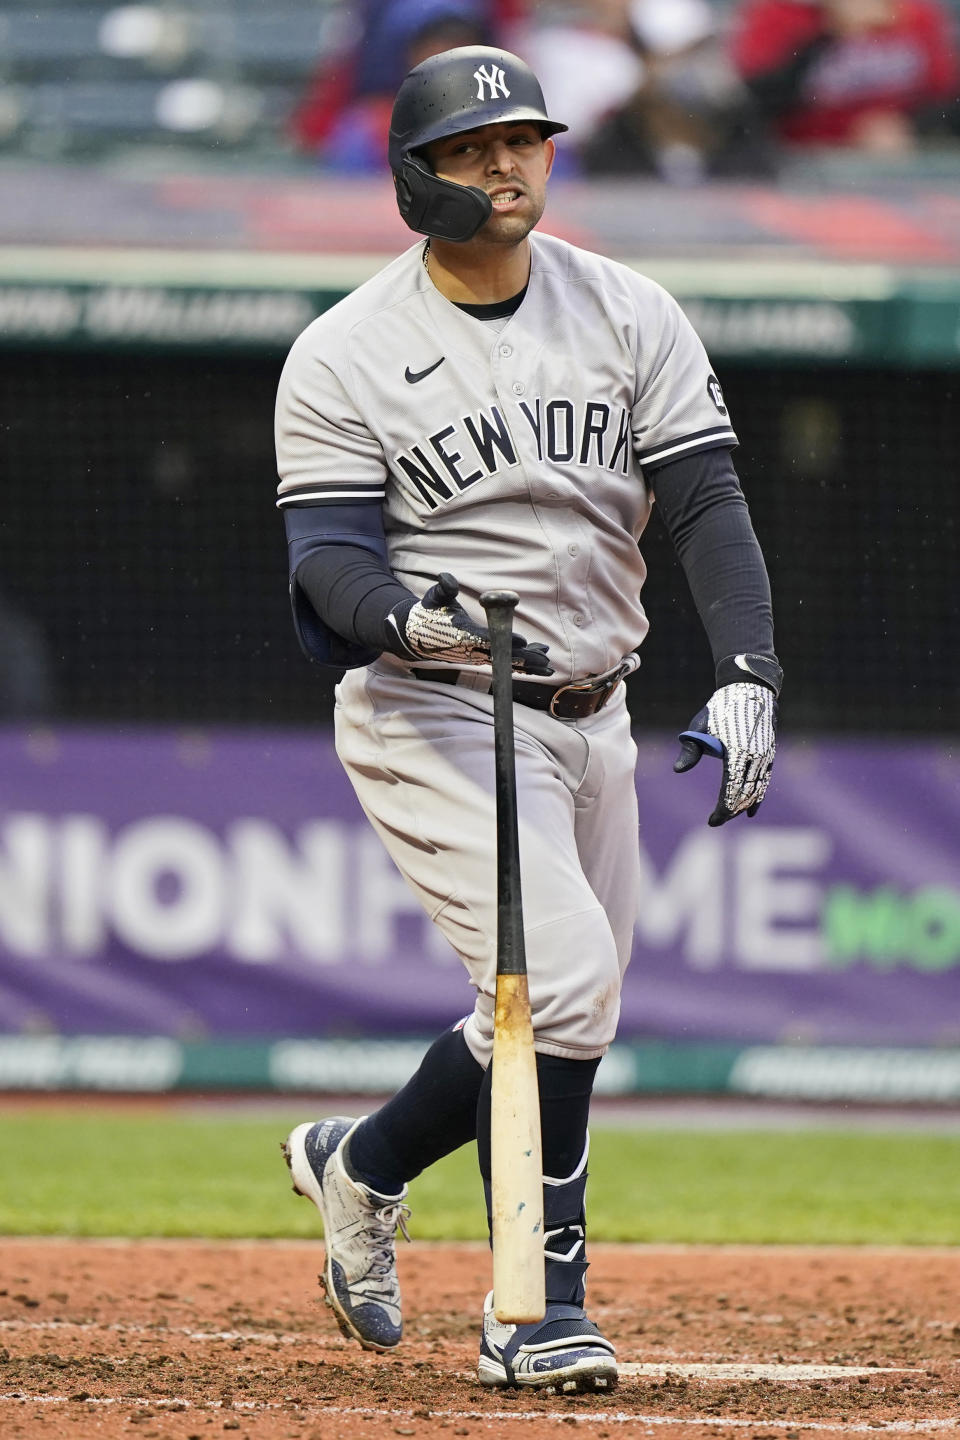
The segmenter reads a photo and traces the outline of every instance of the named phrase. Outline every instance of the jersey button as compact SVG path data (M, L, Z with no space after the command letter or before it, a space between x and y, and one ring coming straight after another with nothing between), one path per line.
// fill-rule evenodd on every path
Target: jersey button
M572 616L572 622L575 626L580 627L584 624L584 615L577 613Z
M508 344L502 344L500 348L499 352L502 357L509 358L513 353L513 348Z
M515 381L512 386L512 389L515 394L519 396L525 394L525 384L520 381Z
M571 542L567 548L570 555L574 557L578 555L580 550L579 544L575 542Z

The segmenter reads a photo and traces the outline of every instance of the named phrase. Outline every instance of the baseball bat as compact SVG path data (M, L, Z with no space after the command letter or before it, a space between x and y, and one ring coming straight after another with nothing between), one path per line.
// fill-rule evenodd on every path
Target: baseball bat
M512 630L514 609L520 597L508 590L487 591L480 596L490 632L493 679L498 902L496 995L491 1086L491 1156L493 1287L495 1315L502 1322L518 1324L542 1319L545 1313L545 1289L540 1108L526 965L520 871L513 714Z

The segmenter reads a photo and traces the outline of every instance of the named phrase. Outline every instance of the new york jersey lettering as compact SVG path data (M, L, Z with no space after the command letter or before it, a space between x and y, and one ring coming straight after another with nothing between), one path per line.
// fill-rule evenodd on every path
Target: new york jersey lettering
M519 407L530 427L536 444L538 459L561 463L575 462L581 466L602 468L628 475L630 450L630 412L623 406L613 411L607 402L587 401L581 406L567 399L553 399L545 403L537 396L532 406L522 401ZM608 439L611 449L607 459Z
M497 406L454 420L395 456L393 470L404 474L428 506L434 510L481 479L518 463L518 456L504 415ZM522 401L519 407L534 436L538 460L559 464L573 463L585 468L600 468L628 474L630 447L630 413L622 406L613 411L608 403L598 401L576 402L562 397L544 401L537 396L532 406Z

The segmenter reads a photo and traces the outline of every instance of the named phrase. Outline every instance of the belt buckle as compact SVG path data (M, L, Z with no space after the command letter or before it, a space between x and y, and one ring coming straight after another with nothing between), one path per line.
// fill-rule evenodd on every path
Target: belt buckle
M566 718L558 714L555 707L561 696L567 693L590 695L602 692L601 697L594 709L590 713L596 713L605 706L614 690L619 683L621 676L619 672L593 681L570 682L558 688L550 700L549 713L556 718Z

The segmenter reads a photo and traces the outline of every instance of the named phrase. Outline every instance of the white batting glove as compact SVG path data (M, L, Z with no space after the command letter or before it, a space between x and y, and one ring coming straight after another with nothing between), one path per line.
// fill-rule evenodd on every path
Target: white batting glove
M693 768L704 754L710 753L723 761L723 771L718 802L708 821L709 826L719 826L743 811L754 817L766 793L776 752L777 694L768 686L750 681L736 681L719 688L679 737L681 748L673 768L676 773L683 773Z
M397 643L389 647L399 656L447 661L454 665L481 665L490 662L491 651L489 630L474 621L457 601L459 585L455 577L443 571L420 601L402 602L391 611L386 620L388 630L395 635ZM537 643L529 644L523 636L514 633L512 639L513 656L512 667L516 672L546 676L554 672L547 658L547 646Z

